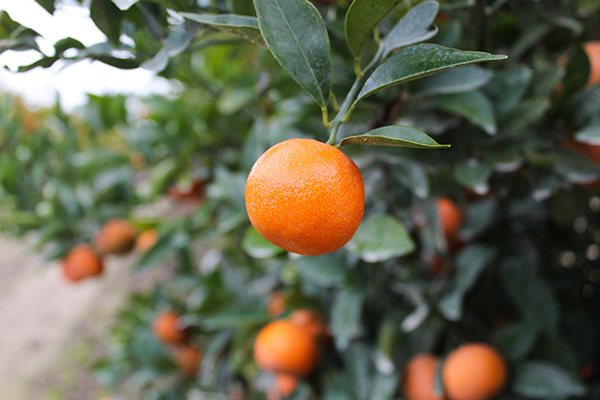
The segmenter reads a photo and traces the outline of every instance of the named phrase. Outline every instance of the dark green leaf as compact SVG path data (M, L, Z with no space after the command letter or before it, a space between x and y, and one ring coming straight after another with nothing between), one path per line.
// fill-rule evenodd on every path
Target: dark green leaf
M467 119L468 121L484 130L488 134L493 135L497 132L496 119L492 105L485 95L478 91L467 92L445 95L437 97L428 102L428 106L461 116Z
M122 14L118 7L110 0L92 0L90 7L90 17L98 28L106 35L110 42L116 45L118 45L121 34L121 24Z
M563 79L563 83L560 94L559 102L563 101L582 88L587 83L591 70L590 62L586 51L581 46L577 46L569 53L566 68L565 78Z
M259 29L258 21L256 17L227 14L212 15L207 14L180 13L180 15L188 19L211 26L215 28L245 39L251 42L262 46L267 47Z
M189 46L196 37L201 25L196 22L187 20L175 28L169 35L163 48L150 60L141 65L143 68L158 72L164 70L167 66L170 59L171 58L180 54L189 47Z
M429 178L422 165L420 165L407 159L400 159L402 160L395 161L393 171L394 177L403 185L409 189L418 197L423 199L428 197L430 189Z
M526 320L541 330L549 332L555 332L559 321L559 316L560 308L554 293L548 283L532 271L531 268L522 265L525 261L518 260L514 257L506 260L502 263L501 276L504 288L520 312Z
M507 356L509 360L514 361L524 358L534 346L540 332L533 326L527 323L514 323L501 328L496 333L496 341L501 352Z
M554 165L554 169L558 175L562 176L570 182L578 184L584 184L594 182L600 178L600 166L589 158L576 151L568 149L557 149L551 153L556 160Z
M531 398L540 399L544 399L558 397L583 396L586 392L586 388L575 377L561 369L551 364L536 362L529 362L518 366L514 374L514 381L512 387L515 393Z
M464 220L459 231L459 235L462 240L469 241L486 230L494 221L497 215L498 201L495 197L491 197L479 201L473 202L466 208Z
M489 190L489 185L488 181L492 175L492 170L484 164L477 160L473 159L463 163L457 164L454 169L454 176L458 182L474 191L476 193L482 195L486 194Z
M48 68L54 64L55 62L59 60L59 57L45 57L31 64L23 66L19 66L18 71L19 72L24 72L28 71L37 67Z
M574 136L577 141L579 142L597 146L600 145L600 119L596 119L582 129L576 132Z
M372 263L389 259L405 255L410 253L415 250L415 245L405 227L394 218L389 216L382 215L372 217L362 223L354 236L347 245L348 250L357 254L365 261Z
M345 261L339 252L335 252L327 255L306 257L300 257L296 262L298 272L303 279L317 286L323 287L338 286L344 283L346 274Z
M506 69L496 74L485 87L484 91L492 101L497 112L501 116L516 107L526 91L532 79L533 74L530 68L520 66Z
M439 9L439 4L435 1L426 1L410 9L386 36L382 42L384 48L383 55L384 59L395 49L424 41L434 36L437 32L437 28L431 26L436 16Z
M516 136L518 137L528 130L531 125L537 123L543 116L550 107L550 101L545 98L532 98L521 102L518 107L512 110L505 115L502 121L501 126L502 136Z
M213 330L220 330L234 328L240 329L260 326L268 322L268 317L263 313L254 313L243 311L233 311L231 312L222 313L215 315L204 315L199 319L199 323L204 329Z
M492 72L483 68L473 65L468 65L446 71L425 79L419 84L417 94L422 95L447 94L465 92L475 90L486 84L492 77Z
M126 11L139 1L140 0L112 0L118 8L122 11Z
M396 125L394 126L388 126L376 129L361 135L351 136L344 138L340 141L340 146L355 144L366 145L389 146L396 146L426 149L447 148L451 145L440 145L432 138L417 129L407 126Z
M90 58L104 63L111 66L121 69L137 69L140 65L138 61L134 59L127 59L114 57L110 56L100 55L91 55L90 53Z
M55 6L54 4L55 0L36 0L37 3L45 9L48 13L53 14L55 10Z
M245 252L251 256L258 259L265 258L270 258L282 253L284 250L265 239L251 226L249 226L246 231L242 243L242 247Z
M585 126L598 117L600 110L600 85L596 85L579 92L569 101L567 108L573 123L578 126Z
M496 251L492 248L481 245L471 245L463 249L458 256L456 262L456 271L450 286L450 291L441 298L438 304L438 308L443 315L450 320L456 321L460 319L462 315L462 304L464 296L471 288L485 269L494 259L496 255Z
M379 90L389 86L406 82L425 77L455 67L467 64L488 61L505 59L506 56L481 52L463 51L432 44L419 44L402 49L377 68L372 75L368 78L353 104L355 104L367 96Z
M6 39L0 40L0 53L9 50L18 51L35 50L39 51L39 47L34 37L26 36L27 37L11 39Z
M79 49L83 49L86 47L80 41L73 38L65 38L58 41L54 44L55 52L57 56L62 54L63 53L67 50L72 48Z
M331 313L332 317L331 326L333 335L335 339L338 349L343 350L347 349L351 340L357 337L362 333L361 318L362 308L364 301L364 295L358 291L352 291L346 289L338 292L333 301Z
M345 20L345 33L348 46L355 57L359 57L362 48L366 40L384 17L393 10L400 0L354 0L348 10Z
M329 100L331 88L331 66L329 38L323 21L318 11L308 0L254 0L260 30L265 41L276 59L294 80L310 94L321 107L326 107Z

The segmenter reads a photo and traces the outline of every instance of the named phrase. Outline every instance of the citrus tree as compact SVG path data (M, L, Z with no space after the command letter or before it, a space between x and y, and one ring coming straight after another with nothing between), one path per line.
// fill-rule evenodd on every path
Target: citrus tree
M138 231L139 269L173 264L174 273L151 291L134 294L113 330L111 354L96 363L99 377L118 391L128 387L148 399L213 398L246 399L281 398L449 400L598 398L598 317L600 174L598 137L600 57L597 41L599 4L583 0L521 2L370 0L310 2L306 0L203 1L171 0L94 0L84 5L108 41L88 47L69 37L55 43L55 55L40 54L40 60L20 70L91 59L120 68L147 68L179 83L175 97L151 97L132 105L120 97L93 97L76 117L52 109L35 116L53 123L38 124L32 134L27 110L6 99L0 147L16 151L1 159L2 227L12 232L36 232L50 257L62 258L66 278L77 281L102 273L96 262L111 262L107 255L129 250ZM3 50L37 49L36 33L2 16ZM70 249L86 246L88 263ZM50 14L61 3L38 1Z

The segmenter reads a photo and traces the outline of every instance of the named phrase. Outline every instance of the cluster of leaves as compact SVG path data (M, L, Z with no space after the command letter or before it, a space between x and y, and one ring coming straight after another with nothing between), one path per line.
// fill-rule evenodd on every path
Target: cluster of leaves
M492 342L508 359L511 380L501 399L598 398L599 377L588 372L599 357L598 254L600 199L592 184L600 179L600 166L584 155L563 145L565 139L587 144L598 142L599 86L586 86L591 64L579 44L598 37L598 5L584 1L495 2L358 0L348 4L313 5L303 0L255 0L256 9L246 1L91 1L92 19L107 36L107 43L66 53L44 56L37 65L91 58L121 66L110 57L155 70L182 83L183 89L176 99L147 98L137 112L113 112L115 99L93 98L85 118L93 129L83 130L91 144L56 158L56 168L43 167L53 152L78 141L61 140L60 129L72 129L60 112L43 118L63 120L63 125L44 124L44 134L26 135L19 118L3 121L15 159L3 158L0 168L0 189L11 204L9 218L26 218L21 229L42 228L68 222L80 230L85 223L59 213L40 221L39 211L46 182L69 182L54 192L58 202L72 193L87 193L95 206L86 214L102 220L116 201L112 196L77 189L108 181L120 188L119 213L135 216L141 204L155 203L174 181L184 186L197 179L209 181L206 203L184 216L152 217L161 230L160 241L139 260L139 268L162 264L171 253L177 256L177 274L151 293L134 297L116 329L113 353L98 366L102 377L143 390L147 398L224 397L240 389L246 398L260 398L269 381L252 360L253 337L268 320L267 299L275 290L284 293L288 310L307 306L318 310L329 320L333 341L323 348L319 368L296 392L297 398L397 399L403 364L418 351L444 355L466 341ZM348 146L348 152L361 168L367 189L365 219L352 241L339 252L319 257L295 257L263 240L247 222L244 204L244 183L251 165L269 146L291 137L328 138L333 144L383 144L395 147ZM192 332L192 341L204 349L204 362L196 380L178 375L164 348L150 333L151 318L162 309L177 309ZM452 197L466 215L458 233L459 244L448 241L435 202L441 197ZM36 48L28 37L36 32L9 27L13 48ZM456 50L452 47L507 53L508 61L481 66L449 67L500 58L487 53ZM134 174L129 161L134 153L146 164ZM336 97L346 94L336 117L328 121L329 111L338 110ZM49 230L46 236L69 247L70 242ZM27 193L18 175L35 178ZM89 168L59 160L90 159ZM18 157L40 149L29 165ZM570 55L564 67L557 61L564 53ZM441 270L430 266L434 257L444 266ZM51 12L54 2L40 1ZM117 152L116 140L129 154ZM441 149L438 141L453 147ZM113 159L113 168L103 169Z

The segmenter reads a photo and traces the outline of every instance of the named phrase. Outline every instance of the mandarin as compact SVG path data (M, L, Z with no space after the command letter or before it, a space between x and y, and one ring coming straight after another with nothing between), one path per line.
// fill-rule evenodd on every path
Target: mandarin
M353 161L337 148L311 139L290 139L271 147L256 161L249 174L246 186L245 197L247 212L253 226L262 236L274 244L288 251L304 255L319 255L336 251L347 243L355 233L363 217L365 199L364 184L360 171Z
M156 337L160 339L162 342L170 344L180 344L186 342L188 336L186 331L182 329L179 320L179 315L172 311L167 311L160 314L154 319L153 326L153 331Z
M139 234L136 240L136 249L142 253L146 252L152 248L158 241L159 237L157 232L153 229L148 229Z
M102 260L98 254L89 246L85 245L78 245L71 250L62 262L63 272L64 276L70 281L75 282L79 281L87 277L99 275L103 272L103 265Z
M129 251L134 246L136 237L134 228L126 220L118 219L113 219L106 223L96 237L94 243L97 249L103 254L121 254Z
M469 343L456 349L448 355L442 368L442 378L447 396L452 400L489 400L499 393L507 382L508 374L508 369L504 358L498 351L489 345L481 343Z
M313 337L303 329L286 320L277 320L271 322L261 329L256 338L254 344L254 356L257 366L263 370L274 373L284 373L299 376L306 376L315 368L318 357L317 343Z
M198 372L200 367L200 363L202 359L202 352L197 347L190 345L183 345L175 348L174 351L174 358L175 362L179 369L182 374L190 378L195 377Z
M436 206L442 229L450 247L456 248L461 243L458 232L463 220L463 214L461 210L453 201L446 197L442 197L437 200Z
M435 395L435 376L440 362L439 358L428 354L420 354L411 358L407 364L404 370L402 390L407 400L445 400L444 395Z

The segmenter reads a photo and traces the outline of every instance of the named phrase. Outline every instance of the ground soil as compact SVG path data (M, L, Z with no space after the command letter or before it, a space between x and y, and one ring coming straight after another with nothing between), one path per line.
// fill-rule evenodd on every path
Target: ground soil
M109 258L105 263L106 270L103 276L75 284L67 282L63 277L58 263L45 263L41 256L34 253L29 243L0 237L0 399L23 400L95 400L109 394L109 390L101 386L94 378L89 368L94 359L106 351L106 340L110 326L118 309L125 301L133 280L132 266L135 255L122 258Z

